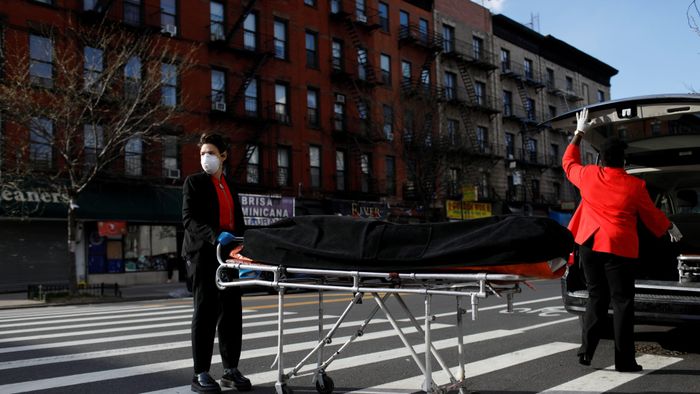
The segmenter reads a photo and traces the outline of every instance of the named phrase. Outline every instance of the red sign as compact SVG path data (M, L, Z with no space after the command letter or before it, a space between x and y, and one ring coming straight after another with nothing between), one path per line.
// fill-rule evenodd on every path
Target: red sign
M98 232L100 236L114 237L118 237L126 233L126 221L99 221L98 224Z

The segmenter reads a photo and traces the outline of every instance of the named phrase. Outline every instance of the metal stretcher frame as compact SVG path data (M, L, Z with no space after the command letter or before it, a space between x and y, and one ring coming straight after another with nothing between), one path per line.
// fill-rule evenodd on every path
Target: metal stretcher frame
M471 304L471 319L476 320L478 316L478 300L493 295L500 298L505 295L508 312L512 312L513 295L520 292L519 283L533 278L519 275L480 273L459 274L449 273L406 273L298 268L250 262L234 259L222 260L219 245L216 253L220 264L216 272L216 284L221 290L230 287L263 286L275 288L278 294L278 348L275 362L277 366L277 378L275 389L278 394L290 394L294 391L286 384L290 378L301 374L314 373L312 382L320 394L333 393L334 381L325 373L328 367L354 340L363 335L365 329L380 309L383 313L423 374L424 380L421 390L430 393L443 393L449 390L457 390L461 393L466 393L465 371L465 358L463 338L463 316L467 311L462 306L463 297L469 297ZM318 290L319 315L318 344L294 367L285 374L284 353L284 297L287 289L299 289ZM458 373L456 378L432 343L431 325L432 321L431 302L434 295L456 297ZM354 306L360 302L365 294L370 294L376 304L362 324L329 358L324 361L323 348L332 342L332 338ZM338 291L352 293L353 297L337 320L324 336L323 312L323 291ZM422 361L385 302L390 296L394 297L415 328L424 338L424 356ZM229 280L221 273L225 269L249 269L273 273L273 280L251 279ZM401 294L424 294L424 314L422 327L403 300ZM451 382L440 387L433 382L433 356ZM313 370L302 370L305 364L314 354L317 354L317 364ZM305 274L303 281L288 277L288 274ZM236 237L236 242L243 242L242 237ZM384 279L390 281L385 283L378 279Z

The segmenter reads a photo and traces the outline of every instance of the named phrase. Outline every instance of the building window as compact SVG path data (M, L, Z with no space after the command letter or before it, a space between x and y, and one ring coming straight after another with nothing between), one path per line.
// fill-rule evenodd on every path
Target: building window
M287 22L279 19L275 19L274 24L274 45L275 57L283 60L287 59Z
M163 31L171 34L172 36L177 34L176 28L177 24L177 0L160 0L161 18L161 27ZM176 30L169 30L174 28Z
M394 136L393 133L393 108L388 105L383 105L383 130L384 136L387 141L393 141Z
M530 59L524 59L524 70L525 78L530 80L534 80L533 61Z
M142 73L142 65L139 57L134 56L128 60L124 68L124 73L125 81L124 90L125 98L134 100L133 99L137 98L140 92Z
M315 7L316 5L316 0L304 0L304 4L310 6Z
M355 11L357 20L361 22L365 22L367 21L366 10L366 1L364 0L355 0Z
M586 83L582 83L582 96L584 100L584 104L588 104L590 99L589 94L589 87Z
M362 80L367 80L367 74L366 70L367 64L367 53L366 49L359 47L357 50L358 75L358 78Z
M344 71L343 49L343 45L342 41L333 38L331 51L332 57L332 66L333 70L340 71Z
M217 104L219 105L224 104L223 110L225 110L226 94L226 73L221 70L211 69L211 94L212 108L218 110L222 110L221 107L217 108Z
M455 51L455 31L454 27L449 25L443 24L443 51L446 53L450 53Z
M141 0L124 0L123 5L124 23L134 26L139 26L142 24L141 7Z
M404 111L403 121L402 126L403 124L403 142L406 144L411 144L413 140L414 132L414 113L408 109Z
M410 62L406 61L402 61L401 63L402 81L402 85L404 88L408 88L412 86L412 65Z
M245 92L244 108L246 116L255 117L258 115L258 110L259 106L258 103L258 85L256 79L252 79L246 89Z
M557 165L561 162L561 158L559 152L559 145L555 144L551 144L550 147L550 164L553 165Z
M142 139L138 136L132 136L127 142L125 146L125 174L129 176L143 176L143 144Z
M485 96L486 87L485 83L477 81L474 83L475 97L476 105L481 106L485 105L486 101Z
M472 54L474 59L477 60L481 60L483 56L483 39L479 37L473 36L472 41Z
M339 132L345 131L345 96L341 94L336 94L336 99L334 103L333 124L333 130Z
M218 41L225 40L226 33L225 30L225 17L224 4L219 1L210 1L210 39L213 41Z
M101 90L102 84L100 81L104 68L103 61L103 55L104 51L100 49L91 47L84 47L84 87L86 90L97 91Z
M386 180L386 194L390 196L396 195L396 171L395 158L392 156L386 156L385 160Z
M320 147L311 145L309 148L310 175L311 185L312 188L321 188L321 151Z
M513 116L512 99L512 92L505 90L503 92L503 115L507 117L512 116Z
M597 93L597 100L598 102L602 102L606 100L605 98L605 94L602 90L598 90Z
M448 180L448 193L450 196L454 196L460 193L459 186L460 172L458 168L450 168L448 175L449 179Z
M289 109L288 90L288 85L280 83L275 83L275 113L277 120L283 123L290 123Z
M102 126L96 125L84 125L84 165L87 167L94 167L97 163L97 159L100 151L104 145L104 135Z
M313 88L307 88L307 118L309 127L318 128L320 125L319 109L318 102L319 93L317 89Z
M37 35L31 34L29 43L30 51L30 61L29 70L31 83L38 86L49 87L53 87L53 43L50 38Z
M172 64L162 63L161 68L161 101L162 105L170 107L175 107L178 101L177 94L177 71L176 66Z
M247 165L246 170L246 182L249 184L260 184L260 151L258 145L247 145L246 148Z
M333 14L339 14L342 10L342 4L343 0L331 0L330 3L330 12Z
M369 103L364 99L359 99L361 100L357 102L357 105L358 115L360 119L365 121L369 119Z
M447 119L446 127L448 142L452 145L459 145L459 134L458 136L459 128L459 121L455 119Z
M33 118L30 124L30 145L29 150L31 162L39 166L46 167L51 167L53 162L52 158L53 134L53 124L51 120L41 117Z
M526 102L527 104L527 109L526 107L527 115L527 119L531 121L535 121L536 119L536 105L535 100L531 98L527 98Z
M427 20L420 17L418 25L418 29L419 39L422 43L427 45L429 41L429 24Z
M336 190L340 191L344 191L346 188L346 167L345 152L341 150L337 150L335 159L336 177Z
M484 153L489 153L488 130L486 127L481 126L477 126L476 129L477 144L478 146L479 152Z
M549 107L548 105L549 117L550 119L553 118L557 116L557 110L556 106L554 106L550 105Z
M381 53L380 58L380 64L382 83L388 86L392 85L391 84L391 60L390 56Z
M556 85L555 83L555 79L554 70L550 68L546 68L546 73L547 77L546 84L549 89L554 89Z
M307 31L305 35L306 57L306 61L307 67L314 68L318 68L319 66L318 58L317 41L318 38L317 33L313 32Z
M430 92L431 79L430 74L430 70L426 68L422 68L424 69L421 69L420 78L421 84L424 90L428 93Z
M510 51L502 48L501 51L501 71L504 73L509 73L511 70L511 64Z
M408 37L410 33L409 23L410 19L410 16L408 12L401 10L399 16L400 16L399 21L400 24L399 37L402 38Z
M244 49L251 51L255 51L257 48L257 14L252 12L246 16L243 25L243 29Z
M444 74L444 98L447 100L457 100L456 83L456 74L451 72L446 71Z
M291 176L290 167L290 153L291 151L289 147L278 147L277 156L277 186L289 186L291 183L290 174Z
M178 140L176 136L169 135L163 137L163 151L162 164L163 176L167 178L176 179L180 178L178 147Z
M379 13L379 22L381 29L385 32L389 32L390 30L389 17L389 7L387 4L383 2L379 2L378 15Z
M536 163L538 162L537 157L537 140L530 138L527 141L527 145L528 161L532 163Z
M567 76L565 77L565 81L566 91L569 92L573 92L573 81L572 77Z
M506 155L507 159L512 160L514 159L515 147L515 135L512 133L505 133L505 141Z
M361 189L362 192L366 193L370 192L371 175L372 171L371 164L371 154L367 153L363 153L360 157Z

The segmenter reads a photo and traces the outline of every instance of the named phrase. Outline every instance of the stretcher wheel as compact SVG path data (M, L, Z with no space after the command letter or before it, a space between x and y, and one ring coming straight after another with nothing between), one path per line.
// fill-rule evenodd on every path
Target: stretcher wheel
M321 374L316 382L316 389L319 394L331 394L334 389L334 382L329 376L325 374ZM323 387L320 385L322 380Z

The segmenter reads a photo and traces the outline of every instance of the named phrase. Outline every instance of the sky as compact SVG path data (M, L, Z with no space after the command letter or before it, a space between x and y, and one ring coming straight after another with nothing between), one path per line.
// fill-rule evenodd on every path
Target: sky
M493 14L502 14L522 24L529 24L534 16L539 19L539 34L550 35L562 40L618 70L618 74L611 79L611 98L615 99L652 94L700 92L700 35L689 26L688 9L694 0L477 0L471 0L490 9ZM700 13L691 7L691 14L700 25Z

